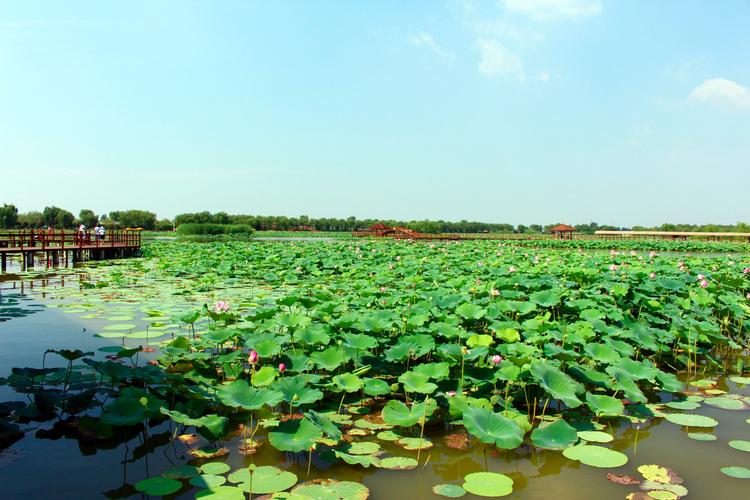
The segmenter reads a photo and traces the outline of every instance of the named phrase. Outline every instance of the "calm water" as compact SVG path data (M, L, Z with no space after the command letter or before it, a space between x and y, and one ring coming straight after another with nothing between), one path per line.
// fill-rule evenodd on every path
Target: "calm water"
M566 459L560 452L542 451L526 446L512 452L499 453L479 447L457 450L445 446L443 435L455 431L442 426L427 429L427 435L436 445L422 453L420 467L411 471L392 471L324 462L314 456L310 477L349 479L362 482L369 488L373 499L438 498L431 490L434 485L445 482L460 484L467 473L486 470L508 474L516 482L510 498L535 499L551 497L565 499L592 499L623 498L638 487L616 485L606 479L607 471L637 476L636 467L645 464L658 464L672 468L683 477L691 499L748 498L749 482L724 476L718 469L731 464L750 468L750 454L729 448L727 441L734 439L750 439L750 412L723 410L704 405L696 412L716 418L721 423L713 430L718 439L712 443L690 440L685 429L660 419L652 419L636 433L635 427L624 423L612 430L616 439L609 446L628 455L629 463L617 469L596 469ZM138 435L131 436L122 443L105 443L97 447L66 436L65 427L49 422L23 424L27 436L0 452L0 477L2 481L2 498L140 498L132 486L138 481L185 462L198 465L204 461L191 459L187 454L188 446L178 441L171 444L169 423L151 429L149 439L145 441ZM48 293L62 286L80 287L78 273L62 275L42 272L41 276L28 273L19 278L0 282L0 308L7 316L0 316L0 376L8 375L12 367L41 367L43 352L49 348L75 348L93 350L119 342L92 336L105 322L100 319L84 319L80 310L58 307L60 300L50 300ZM303 480L307 479L307 455L284 454L264 445L255 456L243 456L237 451L238 441L237 437L225 443L231 454L222 458L235 469L250 463L279 466L293 471ZM717 388L750 396L750 388L722 380ZM0 386L0 402L24 399L7 386ZM385 451L395 455L417 457L415 453L381 442ZM127 304L111 304L112 314L138 310ZM192 498L197 490L188 485L177 494L176 498ZM48 366L63 366L63 360L48 355ZM130 340L128 344L134 346L144 341ZM96 358L103 358L104 354L97 351Z

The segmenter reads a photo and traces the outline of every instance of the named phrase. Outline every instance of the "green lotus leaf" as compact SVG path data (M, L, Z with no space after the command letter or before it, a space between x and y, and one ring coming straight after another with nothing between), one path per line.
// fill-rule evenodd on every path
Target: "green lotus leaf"
M535 292L529 295L529 300L534 303L540 306L545 307L551 307L555 306L560 303L561 298L560 294L552 290L545 290L541 291Z
M599 344L593 343L585 345L584 350L590 358L598 363L613 364L621 359L620 355L612 346L603 343Z
M578 436L575 429L562 419L558 419L551 423L543 423L531 433L532 444L538 448L554 450L561 450L569 447L575 444L578 440Z
M591 411L598 416L622 416L624 413L624 406L621 401L613 397L604 395L597 395L587 392L586 395L586 402Z
M465 476L463 486L464 490L475 495L485 497L500 497L509 495L513 490L513 480L509 477L503 474L488 472L475 472Z
M750 441L742 440L733 440L728 442L729 446L733 448L741 451L750 452Z
M251 377L251 382L253 386L258 387L264 387L269 385L275 380L277 373L276 369L272 367L268 366L264 366L258 370L253 373Z
M207 474L201 474L201 475L193 477L188 481L192 486L211 489L216 488L223 485L227 481L225 477L219 475Z
M750 384L750 377L740 376L730 376L728 379L733 382L737 384L741 384L746 385Z
M362 441L360 442L353 442L348 444L342 451L354 455L370 455L378 453L380 451L380 447L379 443Z
M363 388L364 382L357 376L351 373L347 373L343 374L334 376L332 380L336 386L340 391L344 391L348 393L356 392Z
M540 361L532 363L530 371L532 375L538 382L542 388L554 398L562 400L568 407L575 408L583 404L575 394L581 390L581 385L577 383L571 378L560 370Z
M152 496L163 496L170 495L180 490L183 486L182 482L174 479L163 477L155 477L143 480L142 480L135 484L135 489L140 492Z
M388 457L380 460L379 467L384 469L393 470L410 470L415 468L419 464L415 459L408 457Z
M201 465L200 469L203 474L218 475L226 473L230 470L230 466L223 462L209 462Z
M488 444L493 444L499 448L504 449L515 449L523 442L524 432L515 421L485 408L470 407L464 412L462 422L469 433L477 438L482 442Z
M396 441L396 444L408 450L421 450L432 448L433 444L430 440L426 438L410 437L402 437Z
M404 385L404 389L408 392L414 392L422 394L431 394L437 389L437 385L433 383L429 382L429 377L421 373L417 373L412 370L401 375L397 380Z
M321 351L313 352L310 356L311 361L317 365L321 369L331 372L340 366L345 362L345 358L344 351L338 346L333 346Z
M690 427L714 427L718 425L718 422L713 418L697 414L677 413L666 414L665 419L668 421L681 426Z
M200 473L199 468L191 465L182 465L170 469L162 473L161 475L168 478L175 479L188 479L196 476Z
M320 428L323 433L335 441L339 441L342 437L342 432L334 422L327 415L310 410L306 412L304 417Z
M298 376L292 377L285 377L277 380L274 385L273 388L281 392L283 396L284 401L296 407L306 404L312 404L324 397L323 393L318 389L312 388L307 385L304 376Z
M285 471L273 466L257 466L251 465L248 471L249 479L240 483L237 487L246 492L253 494L266 494L279 492L291 488L297 481L297 476L293 473L289 471Z
M717 397L711 398L706 398L704 401L705 404L719 408L727 410L743 410L748 408L748 405L743 401L739 399L735 399L728 397L721 396Z
M606 369L607 372L614 377L616 381L615 388L622 391L629 400L640 403L646 403L647 399L638 387L628 372L618 367L611 366Z
M366 500L369 495L369 489L362 484L350 481L340 481L331 479L327 479L311 484L302 484L292 490L292 495L288 500Z
M221 402L225 405L234 408L239 408L250 411L258 410L265 406L273 407L281 402L283 398L282 393L276 390L260 389L251 386L244 380L237 380L220 386L216 393Z
M204 489L197 492L195 496L196 499L221 500L246 500L245 492L239 488L231 486L219 486L208 489Z
M377 340L373 337L369 335L363 334L353 334L349 333L342 336L342 338L347 345L352 348L362 350L373 349L378 346Z
M299 420L291 420L281 423L277 430L268 433L269 442L277 449L281 451L298 452L309 450L315 443L319 439L323 437L323 430L308 419L301 419Z
M391 392L391 388L389 384L383 380L375 378L362 378L364 384L363 389L366 394L372 396L381 396L387 394Z
M381 413L383 421L391 425L405 427L409 427L414 425L421 421L423 417L429 418L437 408L437 403L432 399L428 399L426 406L424 402L416 404L409 408L403 402L396 400L390 400L383 408Z
M456 308L455 313L467 320L478 320L485 316L486 310L474 304L470 303L465 303Z
M691 410L699 408L701 405L697 402L685 400L686 401L671 401L666 403L665 406L673 409L684 410Z
M440 484L433 486L432 491L437 495L446 497L451 498L458 498L463 496L466 494L466 490L461 486L453 484Z
M181 424L205 429L215 438L223 437L228 418L214 414L205 415L199 418L192 418L185 414L175 410L170 411L162 407L160 409L161 413L168 416L174 421Z
M448 378L449 374L449 364L446 362L440 362L438 363L425 363L415 366L413 370L416 373L424 375L431 379L438 380L442 380Z
M601 446L589 445L584 444L571 447L563 450L563 455L569 459L579 461L586 465L603 468L610 468L619 467L627 463L627 456L621 453Z
M601 443L608 443L614 440L614 437L610 434L600 431L578 431L577 436L585 441Z
M726 466L728 467L723 467L719 470L724 474L731 477L741 479L750 479L750 469L744 467L736 466Z
M713 441L717 440L717 438L714 434L708 433L687 433L688 437L691 439L699 441Z

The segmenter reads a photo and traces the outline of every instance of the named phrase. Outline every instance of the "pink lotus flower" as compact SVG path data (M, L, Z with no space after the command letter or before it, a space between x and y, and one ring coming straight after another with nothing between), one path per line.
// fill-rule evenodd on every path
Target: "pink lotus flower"
M494 365L498 365L504 359L499 355L497 354L492 356L491 360Z
M385 293L387 289L386 287L380 287L379 291L381 292L379 293Z
M248 359L248 363L252 365L254 365L257 363L259 356L257 352L258 351L252 350L249 354Z
M649 276L651 279L655 279L656 275L656 273L655 272L651 272L649 275Z
M284 363L280 363L278 366L279 372L283 374L286 371L286 367Z
M509 272L511 273L515 273L517 270L514 266L510 266L508 269Z
M656 256L657 255L656 252L652 251L650 252L649 253L649 257L652 258Z
M750 274L750 268L747 267L743 269L743 274L748 275L746 274Z
M747 299L750 300L750 292L748 292L746 296Z
M495 289L493 289L490 291L490 295L494 297L497 296L501 295L500 294L499 290Z
M447 391L446 394L447 397L454 397L456 395L456 391Z
M402 260L401 259L401 258L400 256L396 256L395 260L398 261Z
M702 288L706 288L708 286L708 282L704 279L700 281L700 287Z
M225 301L221 300L223 301L218 301L215 305L213 309L216 314L221 314L219 313L227 312L230 310L230 306L228 301Z
M702 281L700 280L705 280L705 276L702 274L698 274L697 276L697 280Z
M609 270L612 271L616 271L618 267L616 264L612 264L609 266Z

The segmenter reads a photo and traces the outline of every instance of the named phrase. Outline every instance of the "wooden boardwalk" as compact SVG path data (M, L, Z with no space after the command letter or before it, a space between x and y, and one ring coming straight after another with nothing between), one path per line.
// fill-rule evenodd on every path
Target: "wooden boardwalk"
M22 269L34 265L34 255L42 254L46 257L47 265L57 265L61 262L76 262L84 260L96 260L131 257L137 255L141 247L142 239L139 231L119 230L107 231L105 238L98 238L90 232L80 234L76 231L54 230L39 230L4 231L0 233L0 272L6 272L8 257L15 254L21 255Z

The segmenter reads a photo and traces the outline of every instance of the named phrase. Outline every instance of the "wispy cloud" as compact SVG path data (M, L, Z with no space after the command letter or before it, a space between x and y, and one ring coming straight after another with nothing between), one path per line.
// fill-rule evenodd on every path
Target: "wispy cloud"
M501 0L507 10L530 16L533 20L540 21L563 20L571 20L589 17L599 14L602 10L601 3L597 0Z
M417 34L409 37L409 41L413 46L424 48L428 50L445 62L450 63L455 60L455 53L442 47L434 38L430 33L424 32L420 32Z
M480 53L480 60L478 64L479 71L484 74L489 76L502 75L512 75L517 77L522 82L525 78L522 61L519 56L510 50L500 42L496 40L487 38L477 38L475 42L475 47Z
M734 81L721 78L706 79L690 93L689 99L694 102L703 102L713 104L724 107L746 111L750 111L750 89Z

